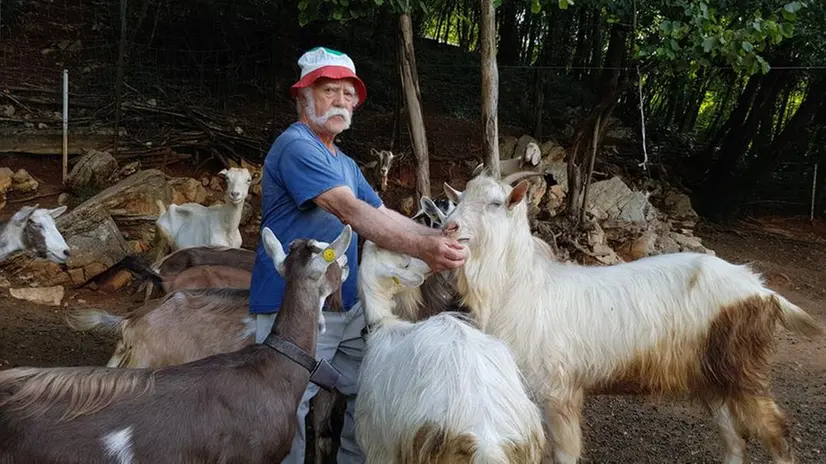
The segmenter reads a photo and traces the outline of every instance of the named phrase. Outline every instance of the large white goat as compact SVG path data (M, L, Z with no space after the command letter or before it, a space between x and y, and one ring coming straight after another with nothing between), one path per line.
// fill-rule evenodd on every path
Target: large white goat
M239 228L244 203L254 178L246 168L231 168L222 170L218 174L226 178L227 186L224 203L207 207L197 203L187 203L180 205L170 204L167 210L159 200L158 205L161 212L156 223L157 231L161 236L161 248L165 240L172 251L195 246L225 246L239 249L243 243Z
M60 206L54 209L40 208L36 204L32 206L24 206L7 221L0 221L0 262L18 250L27 250L33 252L40 258L44 258L59 264L65 264L70 256L70 251L62 235L57 228L54 220L66 211L67 206Z
M585 393L684 394L703 403L713 417L724 441L725 463L742 463L748 435L759 437L777 464L794 462L787 419L772 397L769 389L770 357L776 348L773 334L777 321L791 331L812 335L822 332L810 315L764 285L760 276L744 265L735 265L709 255L689 253L666 254L619 265L590 267L553 262L547 252L547 244L531 235L524 200L528 182L523 181L511 189L512 177L501 182L483 174L469 181L463 194L445 183L445 192L458 205L449 217L445 230L469 248L466 264L457 271L458 290L484 330L508 342L533 392L544 402L556 462L577 462L581 452L581 410Z
M419 463L474 463L527 464L540 462L545 442L540 409L530 399L514 358L505 343L472 327L459 313L442 313L416 323L401 320L394 313L394 296L405 289L421 285L430 269L424 262L406 255L379 248L368 240L363 247L359 276L359 284L366 322L370 328L359 378L359 393L356 405L356 437L370 464Z

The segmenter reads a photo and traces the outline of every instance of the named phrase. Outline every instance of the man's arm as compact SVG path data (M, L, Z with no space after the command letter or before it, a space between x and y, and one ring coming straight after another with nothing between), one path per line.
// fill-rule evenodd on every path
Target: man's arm
M412 233L423 235L441 235L441 230L425 226L394 210L387 208L382 204L378 209L383 212L399 223Z
M434 230L428 228L428 235L421 235L418 231L413 232L408 229L403 222L393 217L392 213L383 212L358 199L347 186L339 186L331 189L317 196L314 200L317 205L336 216L343 222L352 226L360 235L384 248L408 254L423 259L435 272L460 267L464 263L463 246L456 241L438 234L433 235ZM409 221L417 225L413 220ZM405 217L396 213L400 217Z

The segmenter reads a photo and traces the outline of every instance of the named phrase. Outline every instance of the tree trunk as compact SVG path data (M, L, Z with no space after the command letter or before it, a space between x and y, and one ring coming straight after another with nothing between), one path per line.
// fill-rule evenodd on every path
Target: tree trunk
M402 83L405 94L412 148L416 158L418 167L416 186L418 196L431 196L430 189L430 182L429 159L426 135L421 105L421 100L416 69L412 25L410 15L406 13L400 16L400 28L402 35L402 49L400 54L402 58Z
M498 103L498 71L496 59L496 46L495 15L493 0L481 0L480 40L481 44L482 106L481 114L483 130L483 154L484 164L497 179L500 174L499 163L497 107Z
M626 42L628 30L622 23L615 23L611 30L611 36L599 88L600 102L578 126L574 135L572 147L569 152L567 167L568 191L566 209L570 227L578 228L581 224L580 220L584 217L583 210L586 206L583 202L585 182L590 179L593 168L593 161L586 158L586 153L590 147L592 156L598 148L605 131L610 115L617 104L620 93L621 64L627 51Z
M586 74L585 68L587 59L587 54L588 50L586 36L586 30L588 21L587 8L583 7L580 7L580 11L578 16L576 42L574 55L572 63L572 75L578 80L582 80Z
M732 184L736 176L736 167L748 150L750 143L759 129L762 116L773 106L783 86L782 78L788 73L776 71L763 76L752 107L742 124L732 127L724 139L720 149L721 156L714 165L698 193L697 210L712 220L723 220L738 207L734 201L741 192L737 192Z
M784 154L795 153L805 150L814 134L810 127L818 113L826 111L826 77L821 77L814 82L808 95L786 125L770 144L754 144L758 147L763 147L756 158L748 167L737 187L733 190L742 192L742 198L752 191L758 182L772 172L774 167L782 158ZM771 127L771 121L763 129L766 133Z
M602 58L601 9L602 8L598 7L593 10L590 39L591 38L590 44L592 48L591 52L589 76L592 88L597 88L599 75L600 75L599 68Z

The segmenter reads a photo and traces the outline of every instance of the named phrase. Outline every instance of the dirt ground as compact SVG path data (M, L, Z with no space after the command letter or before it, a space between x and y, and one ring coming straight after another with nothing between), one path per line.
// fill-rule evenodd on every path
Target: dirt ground
M622 397L587 398L584 424L584 463L697 463L720 462L722 450L713 424L700 408L677 401ZM758 223L745 223L730 229L701 227L697 231L707 246L724 258L737 263L751 263L764 274L769 285L806 310L826 328L826 225L778 218L767 218ZM56 308L36 305L11 298L5 289L0 289L0 369L18 366L68 366L104 364L113 351L114 339L108 336L74 332L65 325L64 317L68 310L92 307L100 307L119 314L136 305L140 297L126 293L114 295L87 290L67 289L64 307ZM779 329L778 334L779 346L773 369L773 392L779 404L790 415L794 447L799 463L826 463L826 339L808 340ZM770 462L756 441L749 444L750 462ZM38 177L59 177L59 170L41 166L30 171ZM42 205L54 206L57 200L55 196L37 199ZM2 211L3 218L21 205L11 204ZM245 247L252 246L245 237ZM14 160L7 158L1 164Z

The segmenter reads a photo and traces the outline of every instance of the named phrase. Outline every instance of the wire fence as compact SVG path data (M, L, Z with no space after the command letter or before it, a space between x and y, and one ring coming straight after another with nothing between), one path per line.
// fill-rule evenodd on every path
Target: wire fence
M179 4L161 1L145 12L140 35L129 30L122 89L122 138L136 156L152 150L167 163L169 151L191 152L200 160L199 150L210 154L230 152L257 161L265 155L273 136L296 118L288 88L297 74L296 60L303 50L298 44L279 42L279 29L267 32L274 22L260 20L268 2L253 0L225 3L209 2L210 7L227 10L217 16L233 14L247 22L228 33L223 26L196 35L190 23L181 24L184 14L199 16L197 0ZM119 2L102 0L41 0L30 4L19 0L0 0L0 102L16 114L0 114L1 125L19 130L59 131L62 110L61 79L64 68L69 74L69 112L71 153L98 135L99 148L109 148L114 128L119 49ZM556 67L499 66L499 132L506 132L513 126L531 134L535 127L535 87L537 78L544 78L543 135L571 132L571 125L597 103L592 94L571 86L565 73L575 70ZM475 122L480 121L481 73L477 55L458 57L461 53L454 46L427 42L416 49L424 113ZM356 61L359 73L368 84L369 97L364 110L379 114L362 133L387 141L392 130L390 120L397 100L395 48L380 59L331 34L322 38L327 45L347 50ZM809 212L814 163L785 163L748 198L748 207L757 209L786 208ZM448 152L476 149L482 140L451 130L448 122L442 132L457 139ZM630 149L642 162L644 153L636 128ZM140 2L132 6L131 23L141 16ZM592 79L599 70L581 69L580 77ZM669 153L651 154L654 162L668 159ZM823 198L816 198L816 212L823 212ZM638 117L636 110L623 116ZM432 153L444 148L436 144Z

